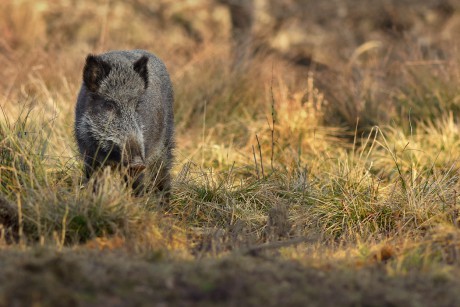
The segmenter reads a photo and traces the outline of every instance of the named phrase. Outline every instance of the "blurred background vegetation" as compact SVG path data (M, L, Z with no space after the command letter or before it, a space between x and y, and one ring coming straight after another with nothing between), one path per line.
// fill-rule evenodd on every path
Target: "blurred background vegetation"
M71 102L80 79L80 69L85 55L111 49L141 48L150 50L165 60L177 85L179 126L187 127L194 121L201 120L199 107L205 99L212 107L216 105L226 114L226 108L237 109L240 96L262 91L267 79L281 79L293 92L305 89L308 72L315 72L315 81L328 103L324 108L326 124L343 125L354 128L358 117L362 128L378 124L406 121L410 113L411 119L429 119L458 108L458 90L456 85L460 20L458 2L446 0L363 1L357 0L326 1L319 3L308 1L233 0L159 1L38 1L4 0L0 7L4 15L0 22L2 37L0 44L2 72L1 90L8 99L21 99L11 91L19 85L25 87L20 93L28 99L36 93L39 86L62 88L64 82L69 89L66 98ZM264 95L257 95L245 108L250 113L260 109ZM259 79L251 85L244 85L243 77ZM243 66L238 77L228 78L239 66ZM211 114L210 120L220 121L219 114ZM180 118L182 111L193 116ZM442 92L431 91L436 85ZM213 84L216 78L224 84ZM221 93L230 87L230 93Z

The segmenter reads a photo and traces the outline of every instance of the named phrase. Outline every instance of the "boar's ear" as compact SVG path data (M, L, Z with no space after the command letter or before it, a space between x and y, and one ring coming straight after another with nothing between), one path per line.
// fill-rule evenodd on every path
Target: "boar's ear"
M147 88L148 84L148 66L147 68L148 57L144 55L145 56L143 56L133 64L133 68L141 77L144 81L144 88Z
M100 57L91 54L87 56L85 65L83 73L83 79L84 83L88 89L92 92L96 92L98 89L103 79L108 76L111 69L110 65L102 60Z

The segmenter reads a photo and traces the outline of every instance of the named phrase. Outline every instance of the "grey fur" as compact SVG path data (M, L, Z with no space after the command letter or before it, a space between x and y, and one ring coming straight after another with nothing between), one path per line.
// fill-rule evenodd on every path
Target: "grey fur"
M131 51L112 51L96 56L88 55L83 73L83 81L77 101L76 109L75 132L79 150L85 160L85 170L88 178L99 168L104 165L135 166L144 169L141 176L144 184L155 187L167 193L170 187L170 170L173 158L172 151L174 147L173 108L173 91L168 72L163 62L154 55L142 50Z

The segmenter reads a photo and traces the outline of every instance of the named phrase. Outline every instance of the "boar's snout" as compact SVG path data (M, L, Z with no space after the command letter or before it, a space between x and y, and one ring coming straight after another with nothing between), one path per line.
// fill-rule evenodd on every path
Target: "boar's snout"
M142 145L135 138L131 137L127 139L123 156L123 165L127 166L129 174L134 176L138 174L146 168Z
M140 174L146 167L144 163L140 164L138 163L130 163L128 167L128 171L129 175L134 177Z

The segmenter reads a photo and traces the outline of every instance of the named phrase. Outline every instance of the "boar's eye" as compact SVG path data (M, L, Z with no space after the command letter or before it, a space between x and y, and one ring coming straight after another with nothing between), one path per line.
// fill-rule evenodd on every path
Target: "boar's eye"
M104 101L103 104L103 108L107 111L114 111L116 110L116 106L115 102L111 101Z
M93 102L92 105L94 109L98 112L109 112L116 111L117 109L117 104L113 101L105 98L98 95L92 95Z

